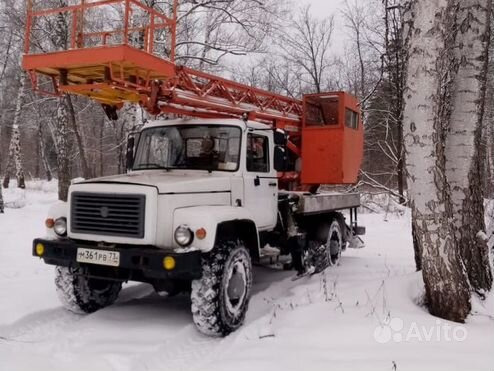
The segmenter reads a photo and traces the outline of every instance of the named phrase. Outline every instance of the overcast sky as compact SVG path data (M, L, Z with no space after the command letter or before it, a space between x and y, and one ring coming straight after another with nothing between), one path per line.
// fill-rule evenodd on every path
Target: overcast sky
M298 3L303 4L310 4L312 9L318 14L322 16L333 13L342 6L342 0L299 0L294 2L294 4Z
M335 14L335 26L334 33L332 39L332 49L336 49L334 51L342 54L344 50L344 46L347 35L345 33L341 19L337 14L339 9L343 8L344 0L293 0L294 5L299 5L310 4L312 13L317 17L322 18Z
M307 4L311 5L311 12L318 18L323 18L335 14L335 19L334 32L332 38L331 50L336 55L344 55L345 45L347 39L347 35L345 32L343 23L338 15L339 9L342 9L344 4L344 0L290 0L294 7L301 7ZM228 56L227 59L231 65L235 65L238 63L245 63L245 57L241 56L240 57ZM256 54L252 54L248 58L254 59L260 56ZM365 0L357 0L360 1L367 1Z

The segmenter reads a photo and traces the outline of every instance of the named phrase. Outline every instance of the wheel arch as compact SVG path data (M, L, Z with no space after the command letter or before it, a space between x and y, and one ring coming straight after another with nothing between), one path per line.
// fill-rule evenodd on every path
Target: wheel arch
M317 214L311 215L307 215L304 219L302 224L304 228L312 238L315 238L318 234L319 231L318 228L323 223L327 223L328 227L333 220L337 220L340 225L340 227L342 234L342 238L344 242L348 240L347 232L347 228L344 215L338 211L328 211L328 212Z
M224 240L241 239L244 243L250 254L253 261L258 261L260 257L259 235L254 221L247 219L239 219L237 220L224 221L218 224L216 235L215 245Z

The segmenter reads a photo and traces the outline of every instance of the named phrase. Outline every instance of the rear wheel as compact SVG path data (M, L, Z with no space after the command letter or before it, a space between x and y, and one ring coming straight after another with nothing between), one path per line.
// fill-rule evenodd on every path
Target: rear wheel
M57 293L60 299L66 308L76 313L91 313L114 303L118 297L122 284L121 282L92 278L83 275L84 272L83 268L70 268L57 266L55 272L55 281Z
M192 311L194 322L199 331L210 336L224 336L234 331L242 325L248 306L252 281L252 267L249 253L241 241L226 241L216 246L214 250L204 256L203 261L203 274L201 279L193 281L191 297L192 303Z
M343 249L343 235L341 225L338 219L334 219L331 223L329 228L328 237L326 245L327 250L329 254L329 259L330 265L335 266L333 265L338 265L341 257L341 253Z
M334 218L328 223L322 223L314 237L314 238L309 241L307 255L307 261L314 269L316 273L321 272L329 266L335 266L339 264L340 259L343 246L343 236L341 224L338 218Z

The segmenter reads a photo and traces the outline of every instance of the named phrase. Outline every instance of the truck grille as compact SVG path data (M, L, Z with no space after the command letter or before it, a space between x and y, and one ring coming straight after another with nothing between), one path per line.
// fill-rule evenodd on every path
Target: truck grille
M71 196L71 232L77 233L138 238L144 238L145 212L145 195L113 194L100 194L81 192L73 192Z

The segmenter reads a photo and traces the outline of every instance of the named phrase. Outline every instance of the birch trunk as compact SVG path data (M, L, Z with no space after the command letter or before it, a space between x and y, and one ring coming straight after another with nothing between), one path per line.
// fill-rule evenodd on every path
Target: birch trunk
M472 288L477 291L489 291L492 286L492 275L489 262L489 252L486 242L477 237L480 231L485 231L484 208L485 150L483 123L485 109L490 23L491 0L455 0L455 13L457 28L453 60L456 75L454 88L452 92L452 110L446 142L446 176L450 184L453 213L452 224Z
M450 46L454 43L453 33L455 18L454 10L448 0L412 0L406 15L406 21L411 21L408 43L408 57L407 82L405 90L404 133L406 152L405 156L408 174L408 183L414 220L416 240L422 253L422 270L426 293L426 300L430 313L449 320L463 322L471 309L470 296L470 289L451 222L453 218L453 209L450 197L450 189L445 175L446 161L444 146L451 114L451 93L454 86L454 77L451 71L454 57Z
M93 174L88 164L86 152L84 143L76 118L75 110L73 105L72 98L68 94L65 99L68 111L68 119L75 136L77 147L79 151L80 164L82 172L83 178L87 179L91 178Z
M26 92L25 88L26 78L24 73L21 78L21 83L16 100L16 105L12 128L12 134L9 147L8 163L5 176L3 183L5 188L8 188L11 173L15 168L15 174L17 181L17 187L24 189L25 187L25 178L23 164L21 141L19 127L22 110L22 104L23 104Z
M68 188L69 190L71 176L70 175L69 152L68 137L69 115L66 104L65 97L61 97L59 100L57 110L57 124L55 140L56 140L57 156L58 180L58 190L59 200L67 201L68 197Z
M2 193L2 186L0 183L0 214L3 213L4 213L4 205Z
M104 176L104 133L105 125L106 121L104 117L103 118L100 126L99 139L99 175L100 177Z
M120 117L121 117L120 121L117 126L114 126L116 139L118 143L118 172L121 173L125 172L126 167L127 149L127 137L129 133L136 130L142 123L140 116L142 116L141 108L135 104L125 104L121 111Z
M490 176L489 180L489 184L491 188L491 193L489 196L490 198L494 198L494 113L489 120L487 128L487 132L489 137L488 142L488 150L487 155L488 159L489 167L488 166Z
M491 15L491 37L489 49L489 56L486 93L486 111L484 115L484 131L486 146L486 150L485 157L486 163L485 167L487 175L485 180L486 194L487 198L494 198L494 124L493 126L494 118L494 60L493 56L494 52L494 38L492 37L492 33L494 17Z
M52 172L46 156L46 149L44 137L43 132L43 128L41 120L40 122L38 132L38 138L40 146L40 150L41 162L42 163L45 174L47 180L50 181L52 180Z
M484 123L483 127L486 145L485 154L485 170L487 175L485 177L485 186L486 198L494 198L494 148L494 125L492 124L494 121L494 112L493 108L494 100L494 83L492 75L494 74L494 62L492 59L492 48L489 52L489 64L487 86L486 111L484 115ZM494 40L491 40L491 45L492 43ZM491 29L492 31L492 24Z

